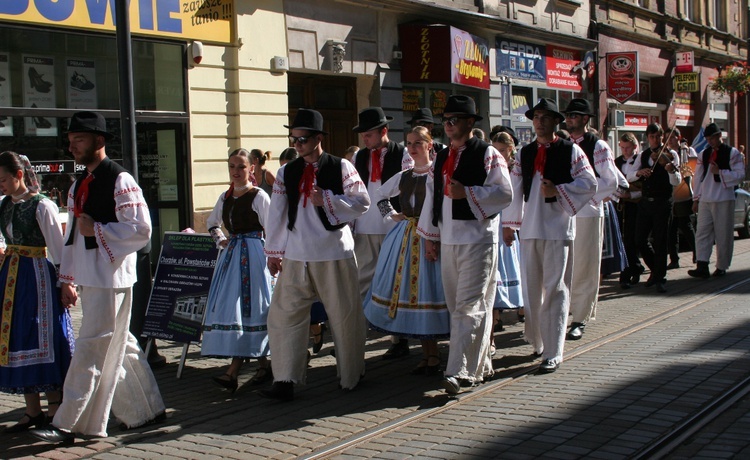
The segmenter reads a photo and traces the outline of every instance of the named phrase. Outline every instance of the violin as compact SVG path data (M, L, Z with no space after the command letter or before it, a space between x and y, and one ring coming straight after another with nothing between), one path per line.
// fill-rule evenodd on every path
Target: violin
M664 167L669 163L670 163L674 160L674 156L668 147L664 144L659 148L651 152L650 157L654 164L658 164Z

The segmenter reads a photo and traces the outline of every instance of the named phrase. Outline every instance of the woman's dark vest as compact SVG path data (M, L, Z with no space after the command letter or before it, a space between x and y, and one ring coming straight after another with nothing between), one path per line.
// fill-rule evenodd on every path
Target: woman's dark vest
M299 185L301 180L306 163L301 156L286 165L285 168L284 179L288 202L288 230L294 230L300 197ZM343 195L343 179L341 169L341 158L323 152L318 161L318 169L316 173L316 181L317 185L320 189L332 191L336 195ZM322 207L316 207L318 215L324 227L329 231L333 231L343 227L347 224L331 225Z
M105 157L92 173L94 178L89 184L88 197L82 211L92 217L94 221L104 224L118 221L116 214L116 204L114 195L116 180L121 173L128 172L125 168ZM96 237L84 237L86 249L97 249ZM84 179L90 174L86 169L76 182L73 192L74 197ZM65 245L72 245L74 240L76 219L74 217L69 237Z
M419 217L421 213L422 207L426 194L426 182L427 176L426 174L415 176L412 169L404 172L400 180L399 188L400 192L398 197L401 207L401 212L407 217ZM414 196L414 206L411 205L411 196Z
M731 169L730 162L731 151L732 147L727 144L723 143L718 148L716 163L719 169ZM702 160L704 168L702 180L704 180L709 169L709 162L711 154L713 148L709 146L702 153ZM718 174L714 174L714 182L720 182L720 178Z
M574 142L558 138L556 141L551 143L547 149L543 177L549 180L556 185L573 182L573 179L570 172L574 147ZM523 198L526 203L530 194L532 181L534 176L534 164L538 149L538 143L534 141L522 148L521 153L522 182L523 186Z
M483 186L487 176L484 161L484 156L489 144L476 137L472 137L465 143L466 147L462 152L457 167L451 177L465 186ZM444 196L444 178L442 173L443 165L448 157L450 149L446 148L440 152L436 158L434 166L434 181L433 225L437 226L442 219L442 207ZM452 199L452 212L454 220L477 220L472 212L467 199Z
M232 234L240 234L264 230L260 223L258 215L252 208L254 200L258 193L259 188L254 188L241 196L237 197L229 197L225 199L222 209L222 218L225 228Z
M402 170L402 164L405 147L393 141L389 141L387 145L387 150L383 164L383 168L381 176L381 185L389 179ZM370 163L371 154L370 149L365 148L359 150L356 155L355 162L355 167L366 187L368 186L370 177ZM397 197L391 198L391 203L395 210L400 212L401 209Z
M669 175L664 166L660 165L657 160L649 178L643 178L643 187L642 189L644 198L652 198L671 199L673 192L673 187L669 180ZM653 150L648 147L641 155L640 169L651 169L649 162L650 156ZM663 147L659 146L657 150Z
M38 193L26 201L13 204L11 195L5 197L0 205L0 228L7 244L12 245L18 245L36 247L45 247L47 243L36 219L36 213L39 202L46 197ZM12 235L7 234L7 230L8 224L12 222Z

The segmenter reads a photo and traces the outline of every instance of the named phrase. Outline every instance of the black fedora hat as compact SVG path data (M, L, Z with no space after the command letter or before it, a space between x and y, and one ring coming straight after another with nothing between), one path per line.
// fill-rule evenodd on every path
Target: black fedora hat
M476 113L476 103L471 97L464 95L450 95L444 109L444 114L451 114L469 116L478 121L484 119Z
M359 133L381 128L385 126L394 119L391 117L385 116L383 109L380 107L370 107L361 111L358 115L359 124L353 128L353 131Z
M709 123L711 124L707 125L704 131L704 137L707 138L717 135L721 135L722 133L721 129L720 129L716 123Z
M589 101L585 99L579 98L575 98L570 101L567 107L563 112L565 114L578 114L583 115L594 116L593 109Z
M525 116L529 119L533 119L535 111L539 110L543 110L551 112L555 117L559 120L558 123L563 121L564 117L558 110L557 105L552 99L546 98L541 98L537 104L533 107L525 112Z
M421 108L413 112L412 117L408 122L411 125L421 122L426 123L430 123L434 124L435 122L432 112L429 108Z
M97 134L102 136L107 140L113 139L113 135L106 130L106 122L103 116L99 113L88 111L76 112L71 118L67 132L68 133L77 133L84 132Z
M515 146L518 146L519 142L518 138L516 136L515 132L512 128L504 126L498 126L493 130L494 134L492 136L493 139L497 134L502 133L507 133L511 137L513 141Z
M300 129L325 134L329 134L323 130L323 116L316 110L300 108L297 112L291 125L285 125L283 126L289 129Z

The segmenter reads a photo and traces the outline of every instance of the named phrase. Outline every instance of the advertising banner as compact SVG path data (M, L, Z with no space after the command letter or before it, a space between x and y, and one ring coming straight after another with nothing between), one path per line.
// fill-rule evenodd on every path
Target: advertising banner
M496 37L496 70L498 76L506 76L514 79L518 79L542 82L546 82L547 76L545 57L546 50L545 46L524 42L506 40L500 37Z
M581 91L582 87L580 83L579 74L571 71L575 66L581 62L581 55L579 51L574 50L552 45L547 45L547 86L577 92Z
M9 67L9 55L0 53L0 106L5 107L11 107L11 93L10 89L11 85L11 81ZM0 116L0 136L12 136L13 134L12 118L5 116Z
M234 0L142 0L129 2L130 31L136 35L146 35L185 40L189 39L226 44L230 43L232 38L231 27L234 15ZM0 20L21 22L71 28L115 32L115 0L69 0L61 1L2 0L0 4Z
M172 232L165 232L143 330L144 336L186 343L199 341L201 336L201 326L208 298L209 289L218 255L218 250L211 236L207 234Z
M96 82L95 61L80 59L67 59L67 71L66 80L68 108L79 109L93 109L97 108L97 89Z
M450 27L452 43L451 64L452 82L461 85L485 89L490 89L489 68L489 49L488 42L482 38L456 28Z
M24 106L34 108L41 107L52 108L56 106L55 96L56 92L54 65L53 57L24 55L22 59L23 93ZM30 136L57 136L57 126L55 118L35 117L24 118L24 134Z
M694 126L694 119L695 113L693 108L692 93L687 92L683 93L679 92L674 94L675 108L675 114L676 118L675 125L681 127Z
M619 102L623 103L638 94L639 84L639 80L638 57L637 52L606 53L607 75L607 94Z

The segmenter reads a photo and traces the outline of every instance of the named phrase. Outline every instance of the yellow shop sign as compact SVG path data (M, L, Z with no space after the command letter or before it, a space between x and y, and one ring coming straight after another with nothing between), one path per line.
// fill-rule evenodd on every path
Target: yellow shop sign
M135 34L184 39L202 40L207 42L228 43L232 40L231 25L233 21L233 0L127 0L129 5L131 33ZM0 0L0 20L104 31L114 31L115 2L120 0Z

